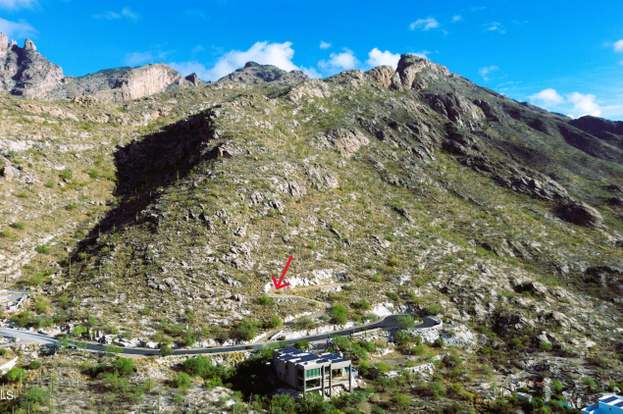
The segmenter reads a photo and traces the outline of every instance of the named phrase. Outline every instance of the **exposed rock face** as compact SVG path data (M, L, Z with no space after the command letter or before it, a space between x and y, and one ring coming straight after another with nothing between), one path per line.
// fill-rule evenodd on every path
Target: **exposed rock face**
M30 40L25 41L24 47L20 47L9 43L7 35L0 35L0 91L27 97L44 97L60 83L63 78L63 72L61 68L45 59L36 49L34 43Z
M307 79L307 76L301 71L294 71L288 72L271 65L262 65L255 62L247 62L243 68L238 69L230 74L223 77L217 81L217 83L224 84L233 82L247 84L275 83L286 85L294 85Z
M403 54L400 59L395 73L392 78L392 87L399 89L403 88L408 89L421 89L430 85L430 83L450 75L449 71L445 67L431 62L427 59L417 55L409 54Z
M606 142L619 148L619 149L623 149L623 122L619 121L611 121L604 119L591 116L583 116L583 117L570 121L569 123L574 126L597 137L602 139Z
M38 52L34 41L26 40L23 47L19 47L9 40L7 35L0 33L0 90L11 94L33 98L52 99L78 98L88 96L98 100L112 102L123 102L148 96L162 92L173 86L198 85L201 81L195 76L184 80L178 72L168 66L159 64L133 68L124 68L103 71L81 77L65 77L61 68L50 62Z
M573 202L573 201L561 205L556 208L556 212L562 219L581 226L592 227L597 227L601 225L603 219L600 213L594 208L582 202Z
M7 35L3 33L0 33L0 53L6 53L9 47L9 40Z
M612 288L623 292L623 269L619 267L607 266L596 266L585 269L585 280L589 282L598 284L604 288Z
M126 68L107 70L76 78L66 78L53 93L54 98L67 98L71 99L86 96L91 96L100 101L121 102L137 99L165 91L169 87L179 82L181 78L178 72L168 66L160 64L156 64L135 68Z

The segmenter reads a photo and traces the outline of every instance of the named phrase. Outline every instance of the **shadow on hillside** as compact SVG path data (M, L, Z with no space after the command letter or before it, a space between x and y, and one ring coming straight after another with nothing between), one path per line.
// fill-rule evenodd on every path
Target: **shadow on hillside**
M203 112L168 126L158 132L119 148L114 154L116 169L117 186L114 193L118 203L89 233L79 244L73 255L95 248L99 235L122 229L126 226L152 221L157 218L141 212L158 198L164 189L185 176L201 160L216 158L216 150L211 150L207 144L215 137L213 123L210 113Z

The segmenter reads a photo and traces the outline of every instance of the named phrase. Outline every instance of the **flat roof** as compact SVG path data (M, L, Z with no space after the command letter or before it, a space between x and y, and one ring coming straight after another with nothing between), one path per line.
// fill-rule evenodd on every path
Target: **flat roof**
M348 362L349 360L344 358L342 355L335 353L323 353L318 355L305 351L290 347L286 348L275 350L276 358L284 362L291 362L295 364L304 366L310 363L316 363L320 364L325 363L331 363Z
M599 400L599 403L602 403L611 406L619 407L623 407L623 397L622 397L618 395L611 394L610 394L602 396Z

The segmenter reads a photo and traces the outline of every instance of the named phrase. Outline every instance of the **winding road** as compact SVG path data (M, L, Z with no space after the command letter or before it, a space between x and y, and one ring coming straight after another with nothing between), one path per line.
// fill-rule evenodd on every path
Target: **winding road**
M399 317L404 315L390 315L380 320L367 324L321 334L285 340L259 343L199 348L181 348L173 349L166 355L175 355L182 356L186 355L213 354L259 350L272 345L292 345L301 341L314 342L323 341L338 336L344 336L379 329L390 330L397 329L401 326ZM15 338L18 341L42 344L60 345L61 341L53 337L20 329L0 327L0 336ZM137 347L115 347L115 353L119 354L148 356L161 355L161 351L157 349ZM100 353L111 353L110 346L97 343L80 341L79 349ZM412 329L426 329L440 325L441 321L431 317L424 317L421 323Z

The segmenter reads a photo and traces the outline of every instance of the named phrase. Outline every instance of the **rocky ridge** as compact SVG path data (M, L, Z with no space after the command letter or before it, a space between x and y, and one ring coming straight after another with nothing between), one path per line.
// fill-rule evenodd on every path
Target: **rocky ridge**
M107 70L79 77L65 77L61 67L48 61L37 49L32 40L26 39L23 47L19 47L14 41L10 42L6 34L0 33L0 90L12 94L31 98L50 99L76 99L87 98L105 102L121 103L153 95L175 87L196 86L199 81L195 74L184 78L176 71L167 65L157 64L133 68L124 68Z

